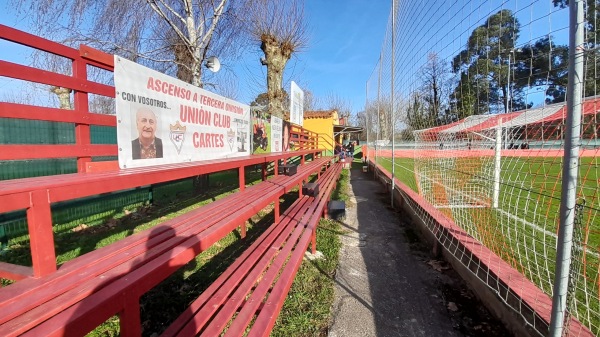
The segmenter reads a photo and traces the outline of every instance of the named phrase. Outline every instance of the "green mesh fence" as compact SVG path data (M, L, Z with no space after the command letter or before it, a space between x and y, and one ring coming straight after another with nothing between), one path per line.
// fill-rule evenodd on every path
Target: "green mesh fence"
M74 144L75 140L74 123L53 122L4 118L0 118L0 144Z
M53 230L57 234L69 233L73 228L83 224L87 226L92 226L100 224L127 210L131 210L143 205L148 202L150 187L145 187L132 190L123 191L107 195L84 198L73 201L59 203L52 205ZM0 245L4 248L13 246L27 244L29 239L26 217L24 210L5 214L0 214Z
M91 144L117 144L117 138L116 127L100 126L93 125L90 127L91 137Z

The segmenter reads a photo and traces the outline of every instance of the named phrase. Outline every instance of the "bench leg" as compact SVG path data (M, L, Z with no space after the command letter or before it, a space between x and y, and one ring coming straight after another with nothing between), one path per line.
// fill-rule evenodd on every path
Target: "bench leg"
M311 239L311 251L313 255L316 254L316 226L315 228L312 232Z
M239 192L244 191L245 187L245 170L244 166L240 167L239 168L239 174L238 172L239 178Z
M275 223L279 223L280 219L280 203L278 199L274 204L274 213Z
M267 180L267 163L263 163L262 166L262 180L265 181ZM277 166L275 166L275 172L277 172Z
M278 176L278 173L279 169L278 171L279 164L279 160L275 160L274 163L274 175L277 176Z
M141 320L140 313L139 298L133 295L129 295L125 300L123 312L120 313L120 336L125 337L137 337L141 336Z
M246 237L247 231L246 222L244 222L240 227L240 235L242 239Z
M39 277L53 273L57 270L54 246L54 238L52 228L52 221L50 204L48 198L47 192L42 190L31 192L31 207L27 209L26 215L27 217L28 230L30 235L30 243L34 276Z

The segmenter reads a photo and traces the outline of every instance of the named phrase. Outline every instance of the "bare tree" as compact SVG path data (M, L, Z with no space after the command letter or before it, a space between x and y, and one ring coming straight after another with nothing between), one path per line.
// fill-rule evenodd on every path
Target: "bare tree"
M379 140L392 140L392 132L393 130L397 139L400 134L400 131L406 128L406 120L407 102L401 99L395 99L395 109L392 109L392 101L390 95L385 95L377 99L369 101L366 107L365 113L366 115L364 118L368 128L370 136Z
M352 114L352 106L351 102L347 99L343 98L337 94L330 93L326 96L325 101L326 109L338 110L338 116L344 119L347 124Z
M424 113L419 117L424 124L417 126L421 128L431 127L435 125L443 110L447 102L447 98L450 93L449 77L450 71L448 64L435 53L430 53L426 64L423 68L420 75L422 83L421 94Z
M114 53L174 75L196 86L203 86L202 63L211 54L217 54L221 57L226 53L235 54L237 48L243 46L235 39L243 34L242 8L250 3L245 0L144 0L41 0L37 1L11 0L21 9L25 9L40 34L73 45L83 43L110 53Z
M304 94L304 99L303 106L305 111L312 111L316 110L317 104L317 100L313 93L309 90L305 89L303 90Z
M267 91L269 102L269 112L273 115L289 120L289 111L286 115L287 108L283 106L285 95L282 87L284 70L288 61L294 53L302 49L307 44L307 35L303 4L301 0L282 1L278 0L255 0L250 13L250 31L255 40L259 43L264 55L260 62L267 67Z

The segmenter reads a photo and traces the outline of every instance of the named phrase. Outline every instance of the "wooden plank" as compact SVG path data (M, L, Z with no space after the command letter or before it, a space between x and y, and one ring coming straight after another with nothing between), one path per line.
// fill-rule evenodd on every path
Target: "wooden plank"
M111 69L114 69L114 55L106 53L88 46L81 44L79 48L79 52L82 57L86 59L92 60L99 63L107 66Z
M90 331L111 316L123 310L122 295L132 293L140 296L155 286L219 239L216 233L227 230L234 230L238 224L230 219L220 221L216 226L220 230L214 230L214 225L210 234L204 231L196 235L186 236L184 241L168 251L168 254L161 254L137 269L131 271L131 262L120 266L108 272L104 278L97 278L84 284L85 292L92 292L80 301L49 318L39 325L29 323L35 327L22 335L26 336L30 335L35 336L41 333L48 336L59 336L72 329L77 329L78 333ZM41 307L37 307L26 314L29 318L17 324L14 320L5 325L0 326L0 334L10 333L14 334L13 329L26 329L32 326L24 327L34 317L38 322L42 319L37 317L45 312L39 312L30 316L31 312ZM253 210L261 209L273 200L262 199L253 202L243 208ZM126 273L128 277L121 277L116 279L111 283L99 289L97 284L106 278L110 279L113 273ZM58 301L52 300L46 305L49 309L61 304L67 297L63 297ZM73 294L81 294L79 290Z
M116 126L116 117L113 115L109 115L68 110L56 108L29 105L6 102L0 102L0 117L5 118L10 118L30 120L51 121L56 122L73 123L106 126Z
M79 55L77 50L66 46L59 43L48 40L35 35L24 32L5 25L0 24L0 38L9 41L51 53L57 55L66 57L74 60Z
M80 79L66 75L61 74L35 68L14 63L0 60L0 76L3 76L31 82L63 87L86 93L92 93L109 97L115 97L115 88L107 85L90 81L86 79Z
M277 254L267 256L269 262L274 257L266 272L262 276L260 282L252 292L251 296L247 301L246 300L248 294L255 283L255 279L246 279L242 287L239 287L222 307L210 322L200 336L204 337L219 336L230 320L244 301L246 302L229 327L227 333L239 336L244 330L254 315L255 312L262 302L262 299L271 286L272 282L277 276L280 268L286 261L296 241L304 229L300 226L296 226L296 221L291 222L293 231L289 237L284 237L287 239L283 247L277 249Z
M189 336L197 334L206 324L223 303L230 299L230 295L238 286L247 288L248 284L240 284L245 280L251 282L250 287L267 265L271 258L277 251L271 247L279 247L289 235L293 227L288 225L292 218L287 216L286 220L271 226L239 257L234 261L235 262L197 298L183 314L178 317L162 335L163 337L180 335L181 336ZM303 202L295 202L288 211L292 214L301 208ZM272 254L265 256L268 251Z
M115 156L118 154L117 149L117 145L92 144L86 145L50 145L44 144L42 145L0 145L0 160L16 160L39 159L74 158L74 157L95 156Z
M79 283L84 282L128 261L143 256L147 250L169 240L173 236L181 236L190 235L190 228L193 228L195 223L200 223L211 219L216 222L224 217L237 211L235 205L242 205L241 201L248 197L259 198L262 192L260 188L250 189L245 194L234 194L232 198L223 198L202 208L182 215L155 228L124 239L64 264L58 272L45 279L39 280L28 280L14 284L11 292L0 291L0 324L17 316L22 312L27 311L47 301L54 296L71 290ZM208 227L212 222L208 222L203 226L194 229L194 233ZM23 301L24 295L29 297L27 301ZM179 242L172 242L173 246Z
M21 280L27 278L33 277L33 268L29 267L23 266L2 262L0 262L0 278L4 278L12 280Z
M326 205L328 199L335 185L335 178L339 175L340 169L338 164L336 168L331 170L337 172L325 181L326 191L319 196L318 202L306 224L306 228L289 260L276 283L273 287L265 304L256 319L247 337L263 336L268 337L274 325L292 284L294 278L302 262L304 254L307 249L314 231L320 218L322 210ZM234 321L229 329L237 322ZM225 336L230 336L229 331ZM235 319L239 319L240 314Z
M88 162L86 165L86 173L101 172L111 171L115 171L119 170L119 166L118 161L102 161L98 162Z

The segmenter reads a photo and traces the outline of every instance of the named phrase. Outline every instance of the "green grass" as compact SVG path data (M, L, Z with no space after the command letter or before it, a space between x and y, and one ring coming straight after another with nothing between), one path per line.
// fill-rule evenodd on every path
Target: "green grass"
M271 337L283 337L326 336L330 317L330 309L333 303L335 286L334 281L335 271L339 262L339 255L341 244L339 236L342 232L341 225L336 220L321 219L317 231L317 250L323 253L325 258L313 261L304 261L298 272L272 332ZM349 172L343 169L337 188L332 195L332 200L348 200Z
M499 207L495 209L490 207L478 208L439 208L462 228L523 274L547 294L551 294L554 280L556 236L558 230L561 193L562 157L507 157L502 159ZM577 317L596 334L600 333L600 321L599 288L596 283L599 276L600 261L596 255L600 246L600 223L597 219L599 197L600 160L597 156L580 158L577 205L581 205L576 214L575 243L573 271L574 287L569 296L578 305L568 309L579 313ZM465 194L475 195L477 188L488 196L488 206L491 202L493 162L490 158L479 161L475 158L456 158L444 161L428 159L416 161L411 158L395 158L395 176L415 191L419 192L414 173L416 163L421 171L428 170L432 176L442 177L463 183ZM392 163L389 158L380 158L379 163L391 173ZM482 173L481 167L488 167L488 174ZM480 175L479 179L474 177L474 173ZM427 199L432 200L431 194Z

